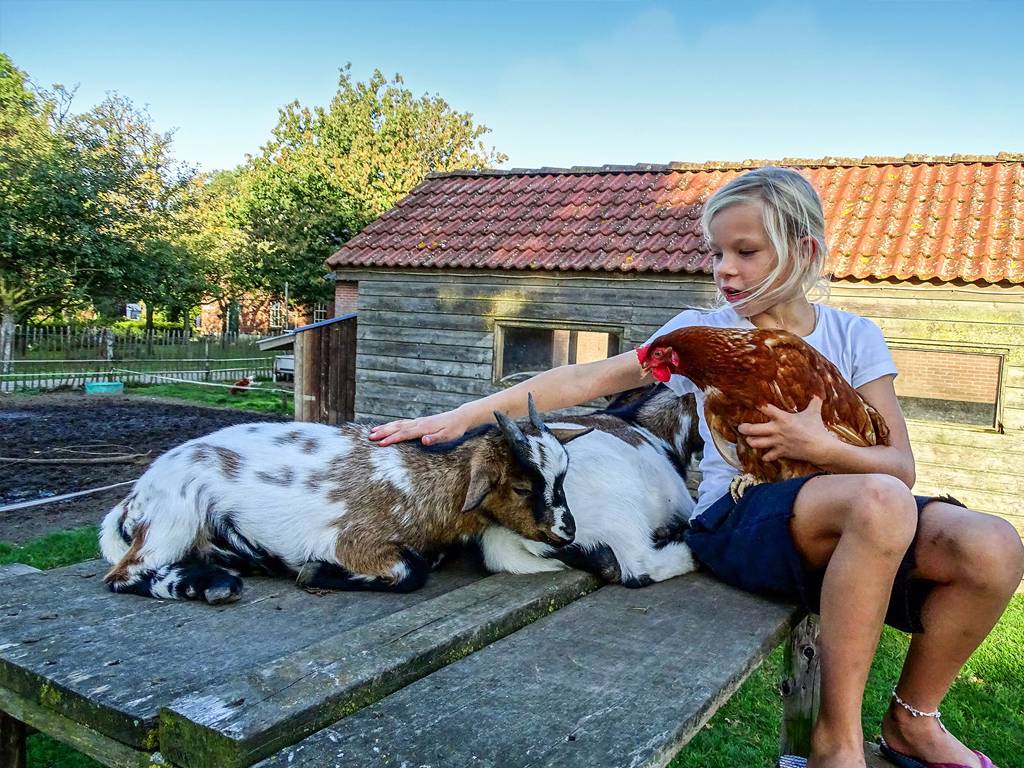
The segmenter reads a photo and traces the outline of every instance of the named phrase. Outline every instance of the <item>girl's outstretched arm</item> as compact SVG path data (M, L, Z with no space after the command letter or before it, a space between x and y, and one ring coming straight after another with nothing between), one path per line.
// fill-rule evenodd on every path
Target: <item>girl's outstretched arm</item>
M540 412L562 409L587 402L595 398L620 392L649 383L649 377L640 366L635 351L631 350L610 358L590 363L563 366L545 371L513 386L443 413L409 420L397 420L372 428L370 440L385 446L401 441L419 438L425 444L440 443L458 438L471 428L494 421L493 411L502 411L514 419L527 416L527 395L532 393L536 407Z

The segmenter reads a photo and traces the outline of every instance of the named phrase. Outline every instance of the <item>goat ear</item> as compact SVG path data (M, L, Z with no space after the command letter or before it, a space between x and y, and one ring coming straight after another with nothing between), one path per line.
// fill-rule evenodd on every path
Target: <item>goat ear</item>
M467 513L476 510L482 503L485 498L496 485L496 481L492 474L483 466L484 462L472 462L470 470L470 478L462 512Z
M593 427L583 428L557 428L551 427L550 431L559 442L564 445L575 439L583 436L593 431Z

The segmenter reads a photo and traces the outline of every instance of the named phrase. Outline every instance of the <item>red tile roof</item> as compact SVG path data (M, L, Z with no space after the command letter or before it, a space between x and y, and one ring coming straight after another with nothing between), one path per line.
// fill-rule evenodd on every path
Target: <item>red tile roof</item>
M451 172L431 176L327 260L331 267L381 267L527 269L645 272L710 272L710 258L698 231L702 202L725 181L767 160L738 163L671 164L589 168ZM975 156L792 160L773 163L802 169L821 194L827 219L833 276L1024 284L1024 154Z

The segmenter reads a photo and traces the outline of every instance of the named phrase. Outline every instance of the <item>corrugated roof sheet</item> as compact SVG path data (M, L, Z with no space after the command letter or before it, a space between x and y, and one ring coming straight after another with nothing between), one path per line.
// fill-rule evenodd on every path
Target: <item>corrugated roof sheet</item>
M385 267L523 269L642 272L710 272L710 257L698 230L702 203L722 183L750 168L771 164L800 168L821 193L827 221L833 276L1024 284L1024 154L1003 154L996 156L970 156L797 160L626 166L447 173L431 175L396 206L369 225L328 260L331 267Z

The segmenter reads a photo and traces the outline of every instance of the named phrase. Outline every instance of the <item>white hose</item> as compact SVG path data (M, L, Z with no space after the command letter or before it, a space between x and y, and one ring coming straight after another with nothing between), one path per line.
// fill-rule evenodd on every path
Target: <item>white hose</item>
M97 488L70 493L52 497L17 503L0 507L0 513L42 505L84 495L93 494L122 486L134 484L137 480L132 480L113 484Z

